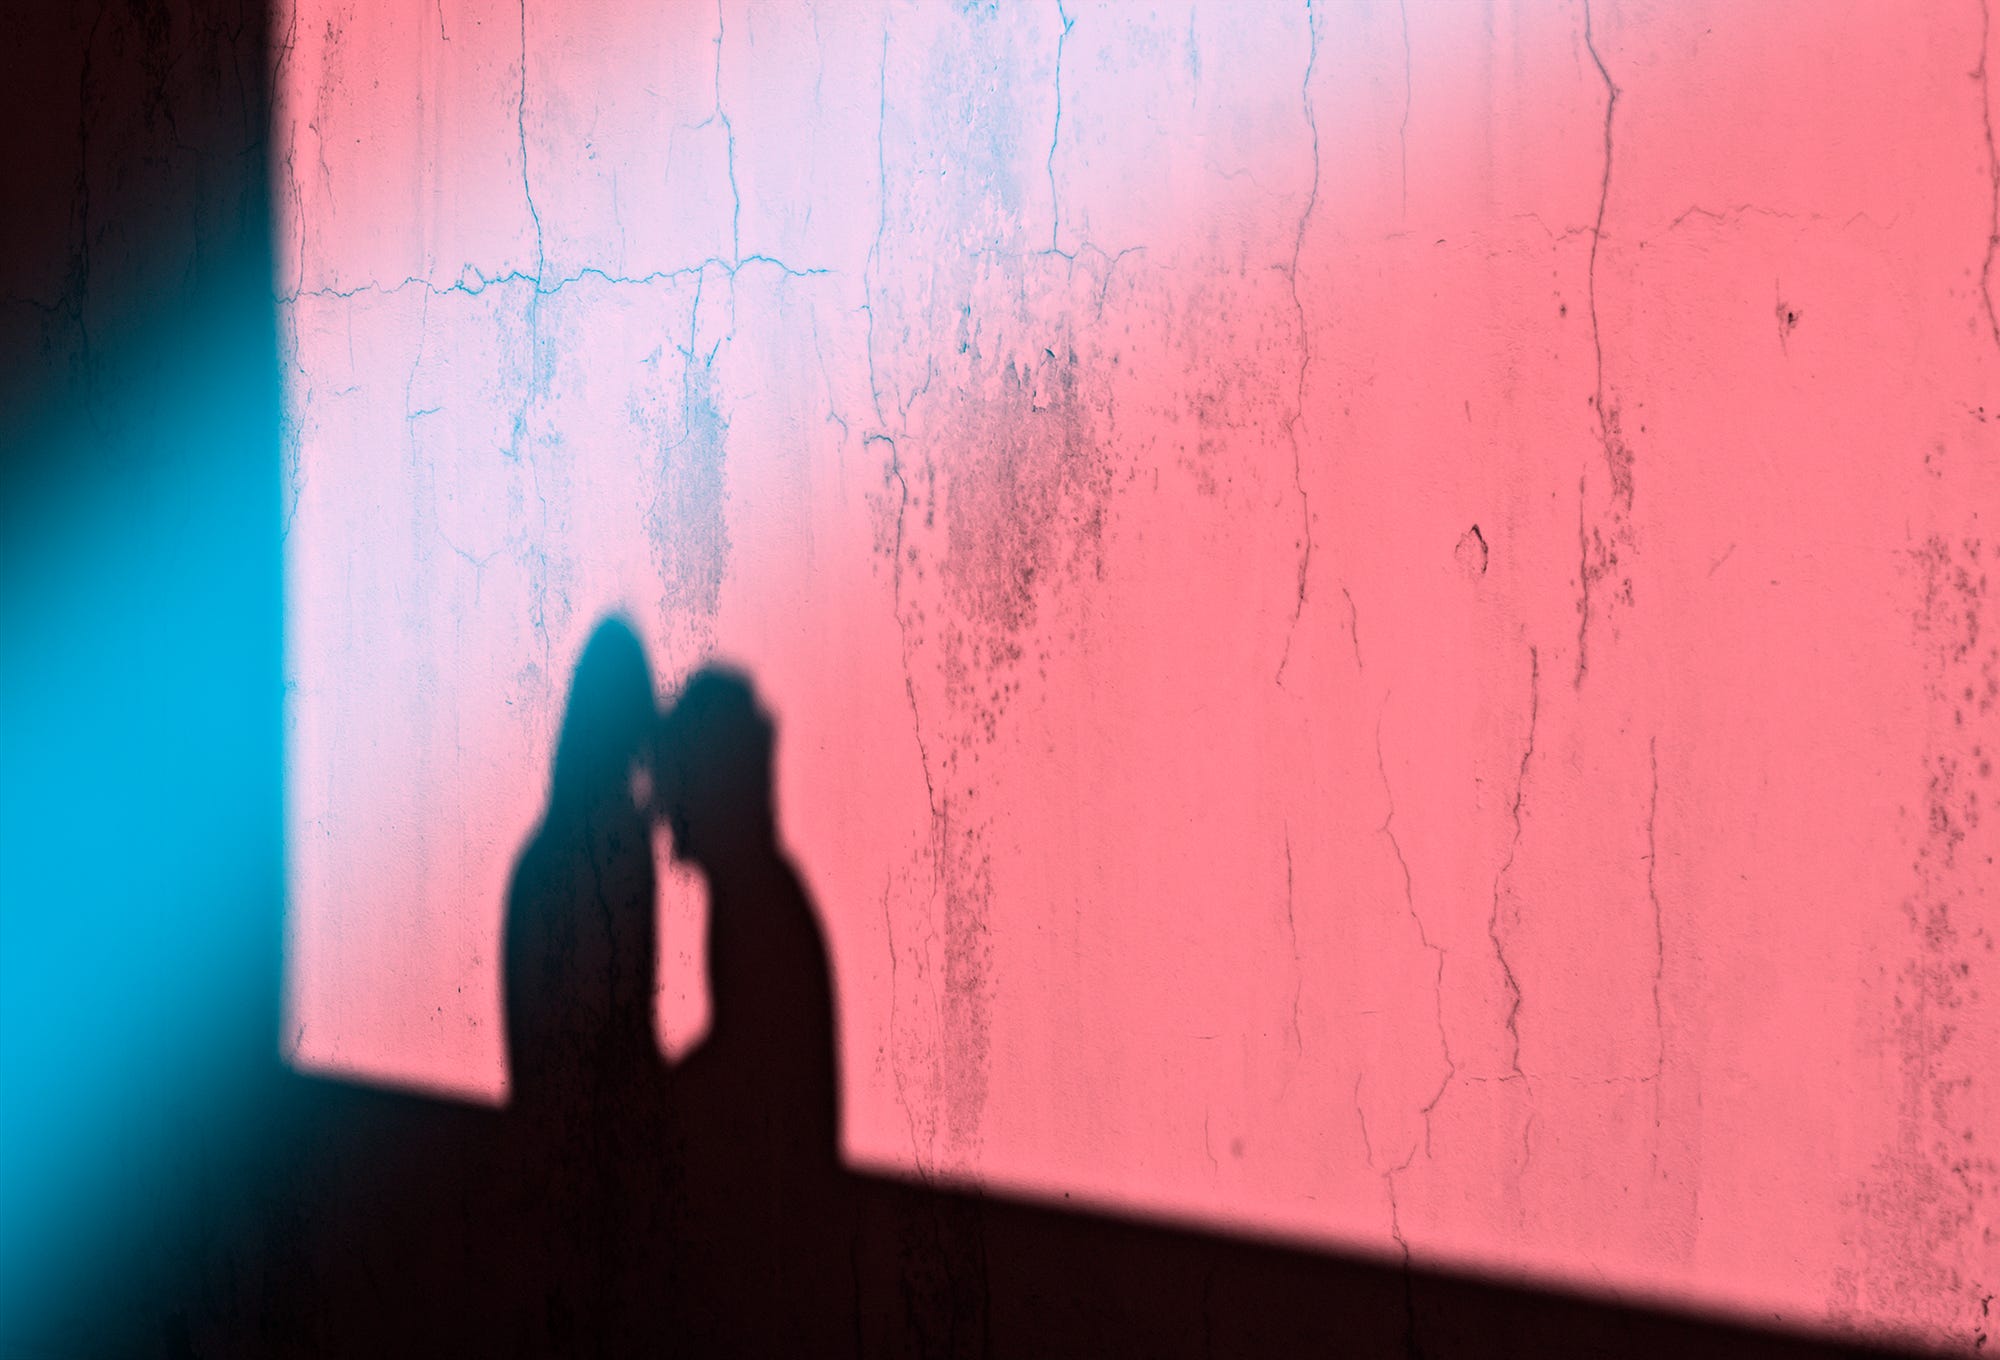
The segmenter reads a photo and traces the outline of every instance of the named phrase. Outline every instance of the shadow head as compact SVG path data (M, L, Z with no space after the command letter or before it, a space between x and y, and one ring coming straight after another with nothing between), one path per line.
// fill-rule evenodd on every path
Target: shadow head
M613 616L594 629L576 668L554 761L551 785L552 808L584 809L633 799L633 776L648 751L657 716L653 677L643 646L627 621Z
M660 725L656 792L673 836L675 858L707 867L771 853L775 839L773 800L774 724L746 675L726 666L707 666L693 674Z

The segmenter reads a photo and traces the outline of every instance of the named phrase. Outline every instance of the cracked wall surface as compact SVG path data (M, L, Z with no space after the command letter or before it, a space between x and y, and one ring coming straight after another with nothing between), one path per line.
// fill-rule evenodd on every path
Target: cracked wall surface
M627 612L668 685L713 653L750 668L779 719L781 823L823 911L835 962L851 1160L1747 1314L1978 1344L1999 1282L1995 827L2000 635L1989 600L2000 498L2000 174L1989 73L2000 43L1985 7L1579 4L1237 6L331 3L287 0L278 12L277 283L285 360L291 910L286 1048L301 1066L497 1099L505 1094L497 953L505 878L538 813L570 668L603 613ZM667 883L662 1042L699 1040L701 900L692 881Z

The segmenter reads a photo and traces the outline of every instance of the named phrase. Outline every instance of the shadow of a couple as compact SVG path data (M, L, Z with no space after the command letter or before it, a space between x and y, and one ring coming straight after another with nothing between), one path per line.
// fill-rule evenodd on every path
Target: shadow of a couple
M1238 1232L1178 1225L1043 1199L847 1168L841 1163L836 1028L828 956L815 909L783 851L773 812L773 726L744 675L714 667L695 673L663 717L639 640L617 620L599 626L580 660L555 754L547 810L515 869L505 916L505 1007L514 1094L499 1112L311 1077L288 1078L270 1117L275 1155L257 1171L241 1167L235 1211L190 1227L181 1273L169 1272L177 1355L440 1355L1077 1356L1355 1355L1867 1356L1875 1349L1352 1252L1334 1253ZM707 883L711 1030L694 1054L670 1066L655 1041L657 824Z
M555 753L547 811L515 869L505 921L505 1008L512 1078L511 1143L524 1215L539 1224L540 1246L526 1257L549 1315L532 1322L561 1338L569 1314L591 1331L630 1336L663 1313L676 1318L681 1335L731 1340L764 1352L818 1341L811 1327L854 1312L844 1259L851 1232L839 1168L839 1090L835 1019L828 955L814 907L779 841L773 805L774 728L746 675L712 665L693 674L664 715L655 710L653 672L631 627L614 618L598 626L581 656ZM657 878L653 831L657 819L669 826L675 858L695 868L707 884L710 1028L696 1051L670 1067L656 1043ZM751 1296L771 1303L749 1316L717 1316L720 1301Z

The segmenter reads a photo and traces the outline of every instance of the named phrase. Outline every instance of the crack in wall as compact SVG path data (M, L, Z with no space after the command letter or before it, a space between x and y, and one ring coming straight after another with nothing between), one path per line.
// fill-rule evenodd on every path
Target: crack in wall
M1057 38L1054 72L1055 108L1046 163L1046 170L1051 197L1052 218L1049 250L1060 254L1059 234L1061 225L1061 208L1054 167L1062 114L1062 68L1066 43L1076 21L1067 12L1061 0L1055 0L1062 29Z
M827 411L826 423L837 425L842 435L838 445L840 484L845 487L845 453L851 433L848 421L839 411L832 374L827 362L819 323L818 308L814 307L810 311L815 357L818 363Z
M1400 212L1407 218L1408 196L1408 154L1407 137L1413 102L1412 54L1410 40L1407 0L1399 0L1398 6L1403 49L1405 82L1404 103L1399 127L1400 189Z
M932 897L951 893L945 878L947 869L948 809L940 802L916 688L910 625L903 598L907 545L907 516L911 495L897 437L879 432L864 435L863 449L878 443L887 446L890 457L884 475L896 483L898 490L891 555L892 612L896 624L903 685L926 794L927 817L924 846L930 869ZM918 1123L908 1092L908 1083L897 1038L892 1007L888 1042L890 1067L904 1114L919 1175L928 1179L934 1172L935 1121L930 1141L920 1139ZM889 940L893 984L896 967L896 947L892 926ZM883 905L886 923L893 915L889 889L885 887ZM949 992L951 967L948 960L946 981ZM933 1072L933 1085L940 1080Z
M885 17L883 30L879 73L877 134L878 214L877 229L863 268L863 310L867 318L865 349L871 397L878 429L886 427L877 372L874 295L875 272L879 265L887 224L888 177L886 169L886 132L888 73L889 26Z
M1577 516L1579 561L1579 587L1577 653L1572 686L1579 690L1588 671L1589 657L1589 632L1593 614L1592 587L1598 573L1591 560L1592 534L1587 517L1587 476L1579 475Z
M1590 4L1583 0L1585 46L1604 84L1606 95L1604 126L1604 159L1599 201L1593 227L1587 270L1587 296L1592 332L1596 381L1594 402L1607 457L1615 484L1620 474L1611 448L1617 433L1608 420L1605 396L1603 352L1597 296L1597 263L1602 239L1613 167L1615 111L1620 92L1595 46Z
M891 904L893 879L893 874L886 876L881 900L890 967L890 989L886 1055L898 1102L904 1114L910 1141L911 1156L919 1182L929 1183L931 1174L926 1157L926 1145L919 1135L915 1110L908 1093L906 1078L895 1041L899 994L898 985L900 969Z
M520 46L519 84L516 116L518 145L521 158L521 182L525 202L534 225L536 252L536 276L540 277L546 270L546 259L543 224L533 195L529 168L528 141L525 130L528 62L528 46L526 32L526 16L527 0L519 0Z
M1313 543L1311 504L1303 480L1299 427L1304 417L1306 381L1312 357L1310 331L1298 280L1306 233L1317 202L1321 171L1319 132L1311 95L1311 82L1318 58L1318 23L1312 0L1306 0L1309 54L1301 86L1301 103L1311 137L1313 172L1309 193L1297 225L1288 277L1299 329L1300 355L1294 409L1287 423L1293 458L1293 479L1300 506L1301 524L1300 557L1297 571L1296 596L1275 681L1281 688L1296 632L1306 604Z
M1128 255L1143 254L1147 248L1142 244L1123 247L1113 253L1085 237L1073 251L1054 246L1027 252L1012 252L995 248L985 248L970 253L975 259L996 258L1016 261L1032 258L1060 258L1074 268L1086 255L1094 255L1104 261L1103 273L1097 277L1097 291L1095 301L1095 319L1101 321L1111 282L1117 266Z
M736 146L732 124L723 106L722 93L722 73L725 30L722 0L717 0L717 28L714 44L715 49L713 106L710 116L689 130L698 131L719 122L725 134L726 172L732 196L732 224L731 228L732 258L741 261L740 226L742 199L736 172Z
M1523 995L1516 975L1507 956L1500 930L1503 883L1511 870L1519 850L1524 828L1522 808L1528 769L1534 754L1539 715L1539 650L1530 646L1531 665L1530 688L1531 708L1526 742L1517 771L1517 782L1510 808L1514 831L1506 855L1494 877L1492 905L1487 928L1510 1000L1504 1023L1510 1040L1510 1075L1526 1078L1521 1066L1518 1018L1523 1002Z
M454 294L478 296L492 288L528 283L537 297L555 296L573 285L592 280L615 286L648 286L694 279L698 286L707 272L715 270L733 283L739 272L753 265L774 267L786 278L838 276L839 271L828 268L796 268L773 256L755 254L733 262L712 256L693 264L639 275L616 274L594 266L586 266L550 281L543 274L516 270L489 276L470 264L461 273L461 281L440 287L424 276L410 275L390 285L373 280L344 288L329 286L311 289L296 289L275 299L284 307L306 298L351 299L366 295L393 296L413 287L435 296Z
M912 718L913 730L925 784L930 815L934 858L933 869L936 874L943 847L938 842L943 814L938 801L916 693L909 632L902 602L902 591L905 548L905 518L910 498L909 486L901 464L900 451L894 437L882 434L872 434L865 437L864 444L883 443L890 449L889 475L897 482L900 494L897 510L892 561L892 602L899 633L905 690Z
M1747 215L1793 223L1835 223L1844 229L1860 223L1878 232L1890 231L1903 216L1899 211L1885 222L1878 220L1866 210L1859 210L1839 219L1829 215L1810 212L1802 213L1768 208L1754 203L1744 202L1716 210L1698 203L1692 204L1671 219L1662 234L1672 233L1694 218L1705 219L1719 226L1736 223Z
M1365 669L1363 660L1358 628L1358 612L1353 596L1347 587L1342 585L1342 594L1348 606L1350 636L1357 673Z
M1400 1252L1406 1312L1406 1350L1412 1357L1421 1354L1417 1339L1417 1320L1414 1297L1413 1259L1409 1244L1401 1228L1399 1199L1396 1178L1414 1163L1415 1146L1401 1164L1378 1169L1360 1092L1365 1072L1357 1072L1353 1099L1364 1147L1366 1164L1380 1176L1384 1186L1390 1213L1389 1234Z
M1585 532L1587 476L1580 478L1579 533L1581 544L1579 625L1577 657L1573 686L1579 690L1587 674L1589 631L1593 616L1592 588L1598 578L1609 574L1618 563L1618 546L1630 544L1629 517L1634 498L1633 455L1622 436L1618 414L1607 398L1600 312L1598 302L1598 267L1614 163L1614 132L1616 108L1621 94L1595 44L1592 13L1588 0L1584 0L1584 45L1604 85L1606 96L1603 138L1603 168L1587 266L1586 289L1593 348L1595 385L1592 401L1597 417L1600 441L1610 480L1611 537L1608 546L1602 534ZM1616 595L1630 603L1631 579L1627 577Z
M1432 1114L1448 1090L1457 1072L1457 1065L1452 1056L1442 1008L1442 989L1446 953L1443 947L1432 943L1421 914L1415 909L1411 871L1393 828L1396 807L1392 789L1387 775L1381 740L1381 719L1378 714L1375 745L1379 771L1388 805L1387 815L1378 830L1388 841L1402 875L1406 909L1415 926L1421 946L1436 955L1436 969L1434 979L1434 1002L1439 1044L1446 1070L1435 1093L1420 1109L1424 1127L1423 1144L1427 1157L1430 1153Z

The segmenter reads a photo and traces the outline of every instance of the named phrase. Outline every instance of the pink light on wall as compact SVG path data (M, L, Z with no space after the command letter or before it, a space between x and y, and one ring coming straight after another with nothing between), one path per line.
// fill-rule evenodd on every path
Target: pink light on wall
M849 1158L1802 1322L1844 1319L1966 1342L1995 1286L1993 916L1995 627L1986 587L2000 487L1989 27L1977 7L1463 6L1288 7L484 5L294 6L280 18L279 229L287 394L291 918L287 1050L300 1066L499 1100L506 1090L497 947L506 876L540 809L570 667L604 613L628 614L667 684L716 653L753 673L778 720L781 824L825 915L840 1004ZM677 879L664 906L662 1042L699 1037L701 902Z

